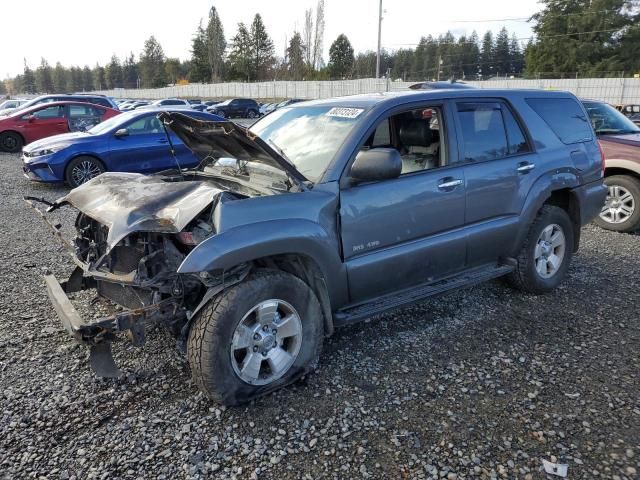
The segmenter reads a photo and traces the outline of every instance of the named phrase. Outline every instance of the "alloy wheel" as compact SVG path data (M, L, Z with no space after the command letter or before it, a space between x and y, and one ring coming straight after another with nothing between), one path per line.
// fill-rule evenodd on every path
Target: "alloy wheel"
M634 198L631 192L621 185L609 185L606 200L600 214L600 218L607 223L618 224L623 223L629 219L633 214L636 207Z
M84 160L75 166L71 172L71 176L73 180L75 185L80 185L101 174L103 172L98 165L94 162L88 160Z
M538 238L534 252L534 260L537 273L543 278L550 278L555 275L561 266L565 255L566 247L566 241L564 233L561 227L556 224L550 224L543 229Z
M276 299L271 299L258 303L246 313L236 328L233 334L230 353L232 366L235 372L242 381L252 385L267 385L281 378L290 368L297 358L302 342L302 323L299 315L292 305L282 300Z

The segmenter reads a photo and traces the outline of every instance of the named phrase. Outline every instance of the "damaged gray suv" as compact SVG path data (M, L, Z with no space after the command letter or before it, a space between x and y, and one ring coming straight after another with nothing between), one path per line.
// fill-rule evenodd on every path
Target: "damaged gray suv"
M605 199L602 157L584 107L570 94L564 92L460 89L357 96L301 103L275 111L247 129L230 122L202 122L179 113L159 113L159 117L202 161L197 169L175 169L150 176L115 172L103 173L50 205L43 217L68 204L78 210L75 239L65 239L58 225L48 222L69 247L77 269L62 285L51 275L45 275L49 296L65 328L79 341L90 346L90 364L97 374L110 377L121 375L111 354L111 343L125 333L136 346L145 342L145 328L152 324L164 325L176 335L178 347L186 351L195 383L213 400L229 405L242 403L295 381L317 367L323 340L338 327L445 292L505 275L519 289L537 294L553 290L562 280L579 245L581 227L599 214ZM88 320L80 316L66 295L89 288L125 308L109 317Z

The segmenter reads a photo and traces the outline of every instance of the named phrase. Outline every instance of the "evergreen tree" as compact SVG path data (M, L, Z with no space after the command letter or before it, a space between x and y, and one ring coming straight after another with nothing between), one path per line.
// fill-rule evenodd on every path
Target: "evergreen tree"
M42 57L40 65L36 70L35 75L36 88L39 93L50 93L53 91L52 70L50 66L47 61Z
M0 81L0 95L6 95L8 90L6 86L5 81Z
M35 75L33 71L29 68L25 58L24 63L24 68L20 88L15 87L17 92L22 92L30 94L33 94L37 92L37 88Z
M178 58L167 58L165 64L165 71L168 82L172 84L176 84L183 76L182 70L182 66Z
M494 57L495 45L492 31L487 31L483 37L480 58L480 70L484 79L487 79L493 76L495 72Z
M93 80L93 73L89 66L85 65L82 71L82 91L89 91L93 90L94 81Z
M125 59L122 69L123 85L124 88L136 88L138 85L138 78L139 76L138 65L132 52L129 57Z
M238 23L238 30L232 41L232 47L229 56L229 61L235 75L246 80L250 80L252 69L252 38L244 23Z
M206 82L209 80L211 73L209 66L209 61L208 54L206 33L201 24L200 23L192 40L191 55L191 65L189 73L189 80L192 82Z
M267 74L269 70L273 65L274 59L274 48L273 43L268 34L262 20L260 14L256 14L252 23L250 37L252 52L252 77L258 80L267 78Z
M73 66L69 69L67 73L67 79L66 84L65 91L72 92L82 91L82 70L78 67Z
M93 70L93 86L95 90L101 90L106 89L105 69L101 66L96 63L96 65Z
M305 51L300 33L296 31L289 42L289 45L287 49L287 66L289 78L293 80L302 80L304 75L305 65Z
M514 33L511 38L509 47L510 65L510 73L521 73L523 69L523 65L524 61L522 52L520 44Z
M145 42L143 52L140 57L140 75L143 88L156 88L166 86L166 78L164 65L165 61L165 55L161 46L152 34Z
M120 61L116 55L112 55L110 62L107 65L105 69L105 74L107 86L110 89L115 88L119 88L123 86L123 72L122 67Z
M209 19L206 31L206 40L207 56L210 74L210 80L214 82L220 80L222 76L222 71L224 60L224 56L226 48L226 41L223 26L216 9L213 5L209 13Z
M505 27L503 27L496 37L493 62L494 60L495 72L497 74L503 76L507 75L511 70L511 54L509 34Z
M329 63L328 65L330 73L333 78L344 78L350 75L352 71L354 63L354 51L352 46L346 35L340 34L332 44L329 51Z
M67 77L67 72L60 62L57 62L55 67L52 72L53 93L63 93L66 91Z
M477 78L479 67L480 59L479 38L477 32L474 30L471 35L467 40L467 42L464 47L463 64L463 78L473 80Z

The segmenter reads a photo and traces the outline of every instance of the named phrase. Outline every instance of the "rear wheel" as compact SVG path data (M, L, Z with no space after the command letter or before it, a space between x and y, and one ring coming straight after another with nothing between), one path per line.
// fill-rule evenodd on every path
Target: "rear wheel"
M0 150L7 152L12 153L20 152L24 144L22 137L18 133L12 132L4 132L0 134Z
M96 158L88 156L80 156L72 160L66 168L65 179L68 185L74 188L103 173L105 169L102 163Z
M548 292L556 288L563 279L568 269L572 255L574 240L574 234L572 222L566 211L559 207L551 205L544 205L531 225L530 230L518 257L516 269L508 278L515 287L527 292L538 294Z
M265 270L251 276L241 283L221 293L199 312L189 333L188 346L188 356L194 382L212 399L226 405L237 405L273 391L293 382L316 367L320 354L323 336L322 312L318 301L312 290L299 278L287 273L275 270Z
M254 110L249 110L247 114L248 118L253 119L257 117L258 115L256 111Z
M608 192L605 203L599 216L595 221L597 225L605 229L621 232L629 232L640 228L640 180L634 177L625 175L613 175L615 176L605 177L604 181L608 188Z

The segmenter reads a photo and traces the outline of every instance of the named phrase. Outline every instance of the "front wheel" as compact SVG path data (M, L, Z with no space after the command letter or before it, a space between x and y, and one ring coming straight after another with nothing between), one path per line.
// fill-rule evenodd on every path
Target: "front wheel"
M615 175L603 179L608 188L608 192L605 203L599 216L595 221L598 226L605 229L620 232L630 232L640 228L640 180L634 177L625 175Z
M14 132L4 132L0 134L0 150L5 152L12 153L20 152L23 146L23 141L22 137L18 134Z
M291 274L275 270L263 270L225 291L210 301L197 315L189 333L188 344L188 357L194 381L202 391L214 400L225 405L238 405L273 391L293 382L316 367L321 350L323 335L322 311L316 296L306 283Z
M568 269L572 256L574 241L573 225L566 211L559 207L551 205L544 205L531 225L530 230L519 255L518 254L516 269L508 278L515 287L526 292L537 294L548 292L556 288L563 279Z
M74 188L105 172L105 169L101 162L96 158L88 156L80 156L72 160L66 168L65 179L68 185Z

